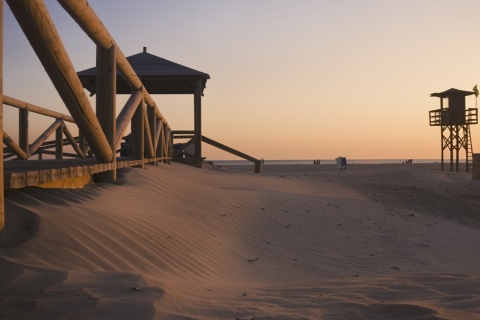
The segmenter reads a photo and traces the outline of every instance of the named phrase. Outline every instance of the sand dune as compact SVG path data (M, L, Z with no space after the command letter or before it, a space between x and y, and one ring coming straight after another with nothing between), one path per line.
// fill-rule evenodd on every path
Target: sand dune
M8 224L2 235L0 254L0 318L22 319L253 319L477 319L480 312L480 219L478 215L480 184L465 173L440 172L432 165L357 165L339 173L333 166L265 166L262 175L241 171L248 168L218 168L213 166L201 169L175 164L150 167L145 170L126 168L120 172L118 185L95 184L79 190L33 188L7 191L6 208Z

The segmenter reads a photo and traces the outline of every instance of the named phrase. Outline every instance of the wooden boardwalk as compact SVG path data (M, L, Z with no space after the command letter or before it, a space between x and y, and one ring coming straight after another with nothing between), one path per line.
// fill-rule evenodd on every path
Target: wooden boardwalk
M202 141L255 163L255 171L260 172L260 161L236 150L203 136L201 126L201 106L203 93L209 75L147 53L145 46L142 53L127 58L86 0L56 0L93 42L96 47L96 68L76 72L48 10L43 0L5 0L53 84L69 113L63 114L5 95L0 85L0 135L5 147L0 149L0 156L4 161L0 162L0 190L0 232L5 228L4 201L4 190L22 188L82 177L91 177L100 182L115 183L117 169L125 167L142 167L146 164L160 162L169 163L174 155L174 139L188 139L181 151L186 154L186 146L193 146L194 152L188 156L193 165L200 166L203 160L201 149ZM179 130L176 136L150 94L192 94L194 98L194 130ZM29 113L35 113L51 119L53 123L33 142L29 141ZM18 134L9 134L3 130L3 106L19 108ZM136 70L151 70L150 65L145 66L145 61L153 61L152 65L162 64L156 75L148 78L147 86L129 62L142 64ZM3 82L3 17L4 1L0 1L0 84ZM130 94L129 98L118 114L116 108L116 94ZM86 95L85 88L97 97L95 110ZM129 142L125 141L126 149L122 142L130 127ZM118 155L120 150L128 150L125 154ZM54 159L42 159L44 154ZM48 140L53 134L54 140Z

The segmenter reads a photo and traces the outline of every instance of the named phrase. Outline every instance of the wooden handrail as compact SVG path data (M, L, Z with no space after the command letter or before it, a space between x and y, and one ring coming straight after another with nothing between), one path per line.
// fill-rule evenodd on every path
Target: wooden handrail
M70 116L51 110L29 103L4 95L3 98L3 103L7 105L21 109L24 109L34 113L54 118L73 123L75 123L74 119Z

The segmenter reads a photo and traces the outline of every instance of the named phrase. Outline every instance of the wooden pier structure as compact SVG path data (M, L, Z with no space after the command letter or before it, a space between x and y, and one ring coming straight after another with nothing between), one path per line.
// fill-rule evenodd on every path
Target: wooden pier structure
M0 190L0 233L5 226L4 189L44 185L55 182L66 182L83 177L100 182L114 183L116 179L116 170L128 166L143 168L146 164L169 163L176 160L200 167L203 161L201 144L204 142L255 163L255 172L260 173L260 160L245 154L202 135L201 120L202 97L209 75L183 66L148 53L145 46L142 53L128 57L124 55L108 31L86 0L57 0L96 45L96 67L79 72L75 70L43 0L5 0L39 59L70 114L63 114L3 94L3 15L4 3L0 0L0 98L3 102L0 109L0 133L5 146L0 149L2 159L0 172L3 183ZM194 94L194 130L172 130L152 97L151 94ZM14 141L3 129L3 110L5 106L19 109L19 121L18 142ZM52 119L52 124L31 144L28 138L29 126L29 113L35 113ZM117 116L116 94L130 94L129 98ZM96 113L88 100L85 90L96 96ZM174 154L175 140L186 140L186 143L180 143L180 153ZM129 143L121 143L130 124ZM74 136L70 130L72 126L78 129L78 136ZM128 157L122 154L128 148ZM55 133L55 140L48 140Z

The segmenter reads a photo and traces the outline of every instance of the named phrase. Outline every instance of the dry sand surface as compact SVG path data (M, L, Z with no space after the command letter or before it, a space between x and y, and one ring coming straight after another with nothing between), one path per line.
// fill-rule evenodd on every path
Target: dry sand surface
M251 166L193 168L179 164L147 166L146 170L127 168L120 171L118 184L94 184L80 190L32 188L6 191L7 226L1 236L0 255L0 319L480 319L480 181L473 181L470 174L463 172L441 172L435 164L349 165L347 170L338 171L333 165L263 166L263 174L255 175Z

